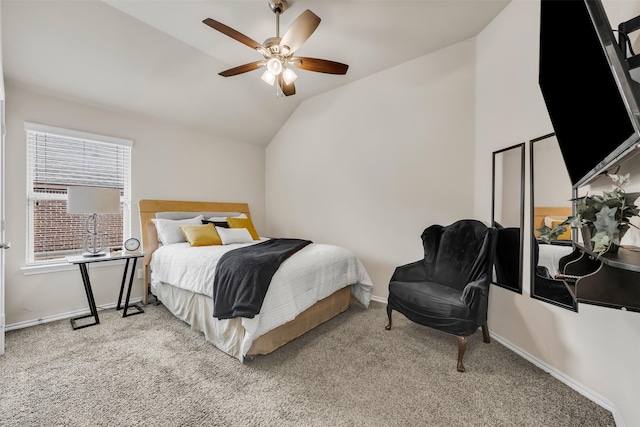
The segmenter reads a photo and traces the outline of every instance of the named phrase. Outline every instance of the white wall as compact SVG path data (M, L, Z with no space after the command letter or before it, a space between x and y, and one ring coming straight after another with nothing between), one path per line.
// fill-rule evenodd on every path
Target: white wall
M603 398L603 403L612 403L617 423L630 427L640 425L640 371L637 367L640 353L640 314L584 304L580 304L578 314L530 298L529 291L530 278L529 243L528 238L525 243L524 290L522 295L493 286L490 295L489 325L492 331L518 348L549 367L553 373L573 383L576 387L593 392L592 399ZM490 172L492 151L552 132L552 128L537 81L539 22L539 2L524 0L514 0L477 38L476 178L475 216L484 217L490 210L491 184L486 178ZM614 24L640 14L640 2L605 2L610 19ZM530 227L527 167L526 228ZM640 180L640 166L632 173ZM611 12L619 10L626 13L614 16Z
M12 243L12 249L6 252L6 313L8 325L55 316L88 308L79 272L75 269L71 271L25 276L19 269L25 265L26 243L26 147L24 123L26 121L134 140L132 155L132 236L140 238L138 200L143 199L248 202L258 231L264 229L264 148L226 140L141 116L103 110L39 94L8 81L6 91L7 104L6 175L6 198L7 240ZM116 302L121 281L123 266L95 268L90 270L94 294L98 306ZM135 280L132 298L141 297L141 280Z
M553 136L533 143L534 175L534 203L536 207L572 207L572 186L560 149L557 138Z
M374 296L386 298L389 280L396 266L421 259L423 254L420 236L425 227L435 223L446 224L473 215L473 187L471 183L474 158L474 41L467 41L350 84L302 103L266 149L266 209L271 235L281 237L304 237L319 243L337 244L353 251L364 264L374 283Z

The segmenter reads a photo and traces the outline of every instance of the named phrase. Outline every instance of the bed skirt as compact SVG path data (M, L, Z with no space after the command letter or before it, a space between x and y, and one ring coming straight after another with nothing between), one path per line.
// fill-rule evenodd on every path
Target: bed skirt
M190 325L191 329L203 333L206 339L219 349L243 362L246 357L269 353L348 309L354 299L351 295L351 285L340 289L329 296L319 301L301 313L294 319L262 335L254 340L247 354L242 354L242 345L244 337L244 329L240 318L226 319L220 320L212 316L213 299L206 295L195 293L164 283L156 283L151 286L152 292L161 303L178 318Z

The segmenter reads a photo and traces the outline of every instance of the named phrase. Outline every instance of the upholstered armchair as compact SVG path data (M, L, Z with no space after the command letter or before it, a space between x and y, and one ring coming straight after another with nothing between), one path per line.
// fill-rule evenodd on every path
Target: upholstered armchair
M487 316L489 287L492 277L497 238L497 228L488 227L478 220L464 219L447 226L433 225L424 230L422 237L425 256L423 260L397 267L390 281L387 311L389 322L385 329L390 330L392 326L392 311L396 310L413 322L440 330L457 336L458 344L457 370L464 373L463 357L467 347L467 337L482 327L484 342L490 343Z

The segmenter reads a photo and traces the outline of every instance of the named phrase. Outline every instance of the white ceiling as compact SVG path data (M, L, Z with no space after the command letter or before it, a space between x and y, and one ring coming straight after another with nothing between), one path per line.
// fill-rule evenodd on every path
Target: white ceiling
M321 25L295 54L347 63L350 70L343 76L297 70L296 95L276 99L275 89L262 81L258 70L227 78L219 76L218 72L262 58L256 51L202 23L205 18L212 18L261 43L267 38L275 36L275 17L265 0L42 0L2 0L2 53L5 78L62 98L113 110L140 113L196 128L218 136L262 146L266 146L299 104L303 100L475 36L508 4L509 0L404 0L365 1L289 0L289 8L280 18L280 36L306 8L322 18Z

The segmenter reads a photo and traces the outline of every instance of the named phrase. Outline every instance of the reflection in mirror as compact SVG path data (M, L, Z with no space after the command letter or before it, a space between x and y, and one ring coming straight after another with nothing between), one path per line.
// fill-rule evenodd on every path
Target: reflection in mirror
M525 144L522 143L493 153L492 170L492 225L498 229L498 240L496 249L494 274L493 283L504 288L520 293L522 292L523 237L524 215L524 154Z
M572 233L570 229L556 240L548 244L539 240L539 233L536 229L547 226L552 228L572 214L572 187L555 134L552 133L530 141L531 205L531 226L532 230L531 265L531 297L566 308L577 311L577 306L569 291L562 280L555 279L556 274L561 273L559 269L560 258L573 253L572 240Z

